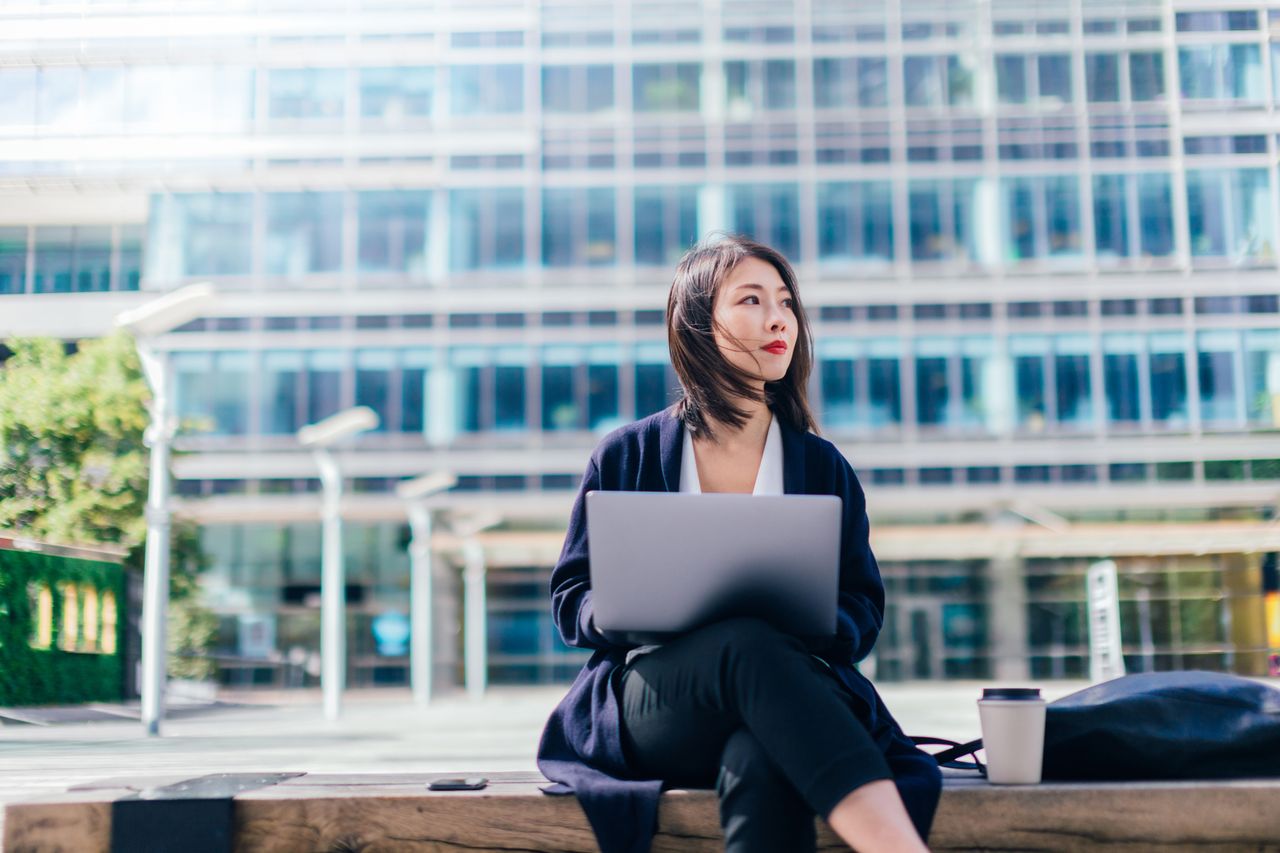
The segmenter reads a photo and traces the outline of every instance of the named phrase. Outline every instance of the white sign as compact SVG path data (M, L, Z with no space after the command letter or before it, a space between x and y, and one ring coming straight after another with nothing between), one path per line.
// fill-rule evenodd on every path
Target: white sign
M1090 677L1093 682L1107 681L1125 675L1125 668L1121 646L1121 632L1116 564L1110 560L1102 560L1090 566L1087 576L1087 596L1090 656Z

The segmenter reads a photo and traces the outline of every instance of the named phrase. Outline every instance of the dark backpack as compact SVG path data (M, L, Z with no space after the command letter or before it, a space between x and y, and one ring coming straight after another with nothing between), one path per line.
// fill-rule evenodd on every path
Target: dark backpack
M1130 675L1094 685L1050 703L1047 707L1043 773L1044 780L1139 780L1280 777L1280 690L1245 678L1212 672L1176 671ZM984 770L983 766L956 761L982 748L981 739L960 745L926 737L916 742L950 745L934 756L943 767Z

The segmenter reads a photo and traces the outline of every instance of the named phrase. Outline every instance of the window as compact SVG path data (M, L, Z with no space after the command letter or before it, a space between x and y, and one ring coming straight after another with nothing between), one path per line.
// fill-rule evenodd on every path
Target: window
M188 276L247 274L251 270L253 197L247 193L215 193L202 194L179 194L154 196L149 241L157 250L148 254L148 278L159 281L171 281Z
M1133 256L1154 257L1169 257L1173 251L1173 230L1170 175L1151 173L1136 175L1095 175L1094 180L1094 206L1095 240L1099 262L1106 263ZM1136 192L1137 206L1129 205Z
M358 269L363 272L396 272L423 275L426 271L427 226L430 197L427 191L371 191L358 193Z
M33 68L11 68L0 68L0 126L35 125L36 109L37 70Z
M992 260L991 246L995 237L993 199L986 183L971 179L960 179L951 181L911 181L908 186L908 214L912 259L916 261L942 261L976 263Z
M698 188L694 186L639 186L634 190L634 230L636 263L663 266L673 263L698 240L700 233L698 225Z
M1183 98L1190 100L1227 100L1260 101L1265 98L1259 45L1254 44L1234 44L1230 45L1208 45L1181 47L1178 52L1180 89Z
M391 67L387 68L361 68L360 73L360 93L361 115L365 120L374 120L389 126L397 126L409 119L430 117L433 109L434 69L426 67Z
M34 291L38 293L96 292L110 290L112 243L111 227L84 227L42 226L35 229L34 274Z
M368 407L378 415L378 424L374 428L374 432L388 432L394 425L392 421L392 392L393 370L395 366L395 355L393 351L384 349L360 350L355 353L355 405Z
M661 410L667 406L676 386L675 375L669 363L666 343L646 343L637 346L634 367L634 401L635 417L642 418Z
M793 184L742 184L728 186L730 230L745 235L776 249L794 263L799 261L799 216L797 187Z
M344 114L346 71L341 69L274 69L269 72L268 83L268 115L275 119L306 120L340 120Z
M1247 416L1250 423L1268 426L1280 426L1280 330L1248 330L1244 334L1244 353L1245 399Z
M858 58L848 57L844 58L815 58L813 64L815 106L820 109L847 109L854 106L863 107L883 107L887 105L887 60L881 57Z
M1130 98L1137 103L1164 99L1165 94L1163 54L1159 52L1131 52L1128 57L1130 78Z
M495 189L459 189L450 191L451 236L450 265L454 271L517 267L524 262L524 208L523 191L519 188Z
M823 262L834 263L866 262L889 263L894 258L893 239L892 186L888 181L874 182L848 182L819 184L817 190L819 257Z
M542 108L545 113L590 113L611 109L614 105L614 70L612 65L555 66L547 65L542 68Z
M543 190L543 263L547 266L580 266L612 263L616 257L616 229L614 205L614 192L612 188L566 189L555 188Z
M28 248L28 228L23 227L0 227L0 295L24 293L26 289L26 272Z
M455 66L450 69L450 111L456 116L520 113L523 109L523 67L515 64Z
M700 107L701 66L696 63L674 63L654 64L638 63L633 66L633 104L636 112L697 111Z
M741 119L761 111L795 109L795 69L792 60L735 60L724 63L726 82L726 104L730 118Z
M302 373L304 361L304 353L288 351L266 351L263 355L263 432L270 434L292 434L304 425L299 413L304 391Z
M905 105L919 107L956 106L967 106L973 104L974 84L973 68L963 58L953 55L931 55L927 56L908 56L903 59Z
M1156 422L1185 427L1189 421L1187 408L1186 341L1183 335L1176 333L1151 334L1148 341L1151 406L1151 418Z
M344 409L341 391L341 380L344 364L344 353L336 351L313 351L306 356L306 424L315 423Z
M1197 368L1201 421L1207 424L1234 424L1240 422L1244 414L1240 389L1243 371L1239 332L1224 330L1205 331L1197 334Z
M1186 175L1188 213L1192 255L1196 257L1225 257L1237 264L1274 258L1273 229L1267 171L1261 169L1189 170Z
M268 193L265 198L266 213L265 270L268 274L295 277L311 273L334 272L341 268L343 201L341 192L300 192L296 193Z
M1085 55L1086 89L1086 96L1089 103L1108 102L1120 101L1119 55L1114 53L1091 53Z
M815 367L821 401L821 418L824 425L833 428L848 428L864 431L881 429L901 422L900 387L900 343L892 339L853 340L849 339L825 338L819 342Z
M199 352L180 352L173 355L175 396L174 407L183 428L195 434L220 435L245 435L248 431L249 409L248 393L250 366L250 354L242 352L203 353Z
M1001 179L1006 257L1013 261L1059 256L1073 256L1081 253L1080 215L1077 184L1075 176L1025 177Z
M1072 102L1072 85L1069 54L1049 54L1037 56L1028 56L1016 54L998 54L996 58L997 96L1000 103L1013 104L1037 103L1043 106L1051 106Z
M1135 335L1109 335L1103 337L1103 371L1108 420L1113 423L1137 423L1141 416L1139 385L1139 356L1141 345L1139 337Z

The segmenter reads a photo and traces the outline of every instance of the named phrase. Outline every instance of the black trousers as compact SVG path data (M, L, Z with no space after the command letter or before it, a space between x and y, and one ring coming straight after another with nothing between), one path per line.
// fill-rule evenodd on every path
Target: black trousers
M757 619L725 620L690 633L635 659L622 670L621 693L623 746L638 774L679 787L715 787L720 797L720 816L727 851L813 851L815 846L813 815L826 817L845 796L868 781L893 778L886 760L853 710L852 698L823 663L813 658L799 641Z

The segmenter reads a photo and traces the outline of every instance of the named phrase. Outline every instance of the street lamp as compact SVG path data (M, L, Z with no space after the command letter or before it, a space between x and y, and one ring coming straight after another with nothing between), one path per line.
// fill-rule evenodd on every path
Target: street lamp
M485 580L486 571L483 548L476 537L479 533L500 523L503 519L494 513L454 520L451 526L453 532L462 539L465 562L463 577L464 583L464 684L469 697L474 700L482 698L487 686L487 610Z
M164 712L164 695L166 668L166 638L170 552L169 491L169 447L173 430L169 409L169 361L167 353L155 350L154 339L208 312L216 301L216 291L212 284L200 283L187 286L117 315L116 325L133 333L144 375L152 393L151 420L144 437L150 449L150 466L146 512L147 528L145 547L143 608L141 624L142 645L141 718L148 736L158 736Z
M433 671L432 617L433 613L433 566L431 550L432 524L432 513L426 502L427 497L451 488L458 480L452 473L436 472L400 483L397 488L397 495L408 503L408 515L412 532L412 541L410 547L411 571L410 621L411 625L410 674L413 697L418 704L425 705L431 702Z
M321 680L324 715L328 720L336 720L340 716L345 664L345 585L341 533L340 507L342 488L341 471L330 450L335 443L378 426L379 417L371 408L360 406L348 409L300 429L296 435L303 446L311 448L320 474L323 496L322 570L321 583Z

